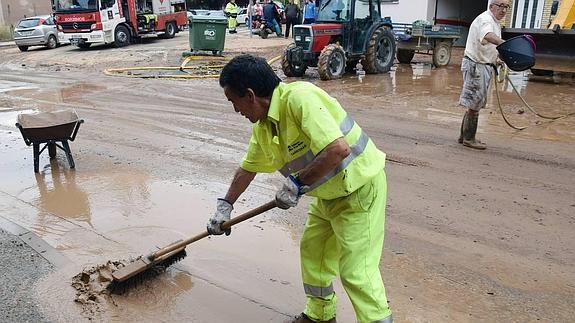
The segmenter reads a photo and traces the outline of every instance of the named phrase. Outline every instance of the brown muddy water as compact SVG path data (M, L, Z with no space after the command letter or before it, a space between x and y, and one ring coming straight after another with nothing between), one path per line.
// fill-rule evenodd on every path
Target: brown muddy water
M338 98L349 105L360 106L365 110L384 108L388 112L440 124L450 124L456 129L461 122L463 111L457 103L461 89L461 72L458 65L449 65L437 70L427 63L408 64L397 64L391 73L383 75L348 76L338 81L323 82L317 83L331 93L338 93ZM571 142L575 141L575 121L573 99L575 95L575 78L568 74L551 77L537 77L524 72L509 72L510 79L529 105L541 114L549 116L565 116L557 120L543 119L530 112L524 105L507 81L498 84L502 101L503 112L513 125L529 128L522 131L514 130L505 124L499 111L494 87L492 82L486 109L480 115L478 132L493 134L515 138Z

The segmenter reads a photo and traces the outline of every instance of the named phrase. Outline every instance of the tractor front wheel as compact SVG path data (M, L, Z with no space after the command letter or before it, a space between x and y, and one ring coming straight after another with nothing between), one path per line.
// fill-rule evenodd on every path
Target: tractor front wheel
M362 64L366 72L370 74L383 73L388 72L391 68L394 62L395 52L396 48L395 39L392 31L383 26L375 30L370 39L367 47L366 56Z
M318 70L321 80L331 80L339 78L343 75L345 71L346 61L346 57L345 52L341 46L337 44L329 44L322 50L319 56L318 63Z
M307 66L303 61L300 65L296 65L289 60L289 52L297 46L294 44L290 44L286 49L282 57L282 69L284 73L287 77L302 77L305 73Z

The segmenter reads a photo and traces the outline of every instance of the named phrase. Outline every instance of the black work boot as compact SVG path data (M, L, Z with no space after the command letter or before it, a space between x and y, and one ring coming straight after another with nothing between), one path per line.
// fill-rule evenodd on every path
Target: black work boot
M300 314L291 320L290 320L285 323L337 323L335 317L329 320L325 321L317 321L313 320L303 313Z
M463 140L462 144L467 147L482 150L486 149L486 145L479 140L475 138L478 122L478 116L479 112L475 111L472 113L467 113L466 116L463 127Z
M462 144L464 139L464 127L466 120L468 112L466 111L463 117L460 130L460 136L458 140L458 143Z

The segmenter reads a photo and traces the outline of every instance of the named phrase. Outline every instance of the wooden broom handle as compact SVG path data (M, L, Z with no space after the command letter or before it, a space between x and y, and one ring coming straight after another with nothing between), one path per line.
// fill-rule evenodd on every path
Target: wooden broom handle
M237 224L277 207L276 201L274 200L249 211L231 219L221 224L222 230L226 230ZM160 257L173 251L181 248L187 246L187 245L204 238L210 235L207 230L197 235L184 240L177 241L159 250L148 255L148 259L152 261Z

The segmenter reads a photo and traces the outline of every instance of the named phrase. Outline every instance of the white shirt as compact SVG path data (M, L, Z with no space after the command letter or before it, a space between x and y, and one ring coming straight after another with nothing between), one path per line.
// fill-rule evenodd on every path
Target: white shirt
M464 54L475 62L485 64L490 63L495 64L498 56L496 45L490 43L484 39L485 35L490 32L491 32L501 38L501 28L500 24L493 14L488 10L487 10L475 18L470 27L467 40Z

